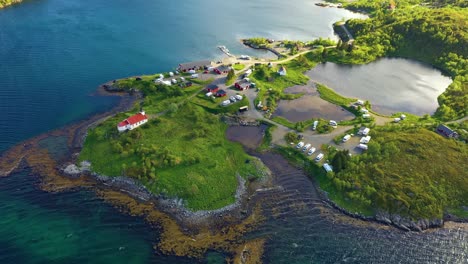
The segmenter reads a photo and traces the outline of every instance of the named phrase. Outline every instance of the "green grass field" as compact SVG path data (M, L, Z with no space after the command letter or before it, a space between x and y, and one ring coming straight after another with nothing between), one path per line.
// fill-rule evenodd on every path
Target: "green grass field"
M232 66L234 70L239 71L244 69L246 67L244 66L246 65L242 64L238 63L240 64L235 64Z

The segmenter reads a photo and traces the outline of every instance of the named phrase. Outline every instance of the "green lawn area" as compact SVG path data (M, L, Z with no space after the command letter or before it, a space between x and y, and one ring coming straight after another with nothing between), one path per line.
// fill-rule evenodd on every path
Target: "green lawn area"
M246 67L244 66L246 65L242 64L238 63L240 64L234 64L232 67L234 70L239 71L244 69Z
M341 95L337 93L332 89L322 84L317 83L316 86L321 98L324 100L336 105L339 105L348 109L351 103L355 102L358 100L354 98L348 98Z
M294 129L301 132L312 125L316 119L312 119L298 122L292 122L283 117L279 116L277 116L271 119L274 121L279 124L283 125L289 128Z
M200 89L200 85L182 89L177 86L156 86L143 84L139 88L145 93L143 107L149 114L169 110L166 114L157 118L151 118L148 123L132 131L119 133L116 126L122 120L135 113L136 110L126 113L119 114L107 120L89 131L79 160L91 160L93 170L98 173L109 176L118 176L123 175L137 179L143 183L151 192L184 199L188 208L195 210L216 209L232 203L237 186L236 174L245 178L256 177L260 175L258 171L259 166L256 161L246 154L240 144L228 141L225 136L227 125L219 121L219 116L213 114L206 110L211 109L215 112L220 112L237 109L247 101L239 102L225 109L221 108L217 102L208 101L201 103L205 99L203 94L198 95L184 103L184 99ZM180 104L173 107L176 102Z

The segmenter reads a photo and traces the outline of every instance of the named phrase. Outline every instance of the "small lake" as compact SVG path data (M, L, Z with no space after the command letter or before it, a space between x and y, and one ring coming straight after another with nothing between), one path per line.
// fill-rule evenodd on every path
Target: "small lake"
M280 116L285 118L292 122L298 122L308 120L315 118L322 118L328 120L334 120L339 121L346 120L350 120L354 118L353 114L345 110L341 107L330 103L320 98L314 83L309 82L309 84L302 86L296 86L290 87L285 90L285 93L294 94L304 94L300 98L292 100L281 100L279 103L273 116Z
M310 71L306 73L313 81L325 84L344 96L353 97L370 101L374 110L380 113L388 115L397 112L407 112L419 115L434 113L438 106L437 98L448 86L452 81L449 77L443 76L440 71L426 64L411 60L399 58L384 58L365 65L340 65L332 63L321 64Z

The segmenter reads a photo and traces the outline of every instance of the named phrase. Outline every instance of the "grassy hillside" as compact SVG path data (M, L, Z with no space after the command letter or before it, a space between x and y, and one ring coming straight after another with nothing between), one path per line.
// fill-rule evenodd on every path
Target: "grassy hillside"
M409 131L387 130L383 128L373 132L368 152L362 155L353 156L342 171L328 175L330 188L337 188L344 197L362 205L416 218L441 218L445 210L458 209L468 204L468 164L464 161L468 160L468 149L465 144L450 140L424 129L414 129Z

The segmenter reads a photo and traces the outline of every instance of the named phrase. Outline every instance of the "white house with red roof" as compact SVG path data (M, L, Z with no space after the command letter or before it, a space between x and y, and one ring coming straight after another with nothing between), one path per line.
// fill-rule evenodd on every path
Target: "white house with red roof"
M119 132L123 132L127 130L132 130L144 124L148 121L148 117L146 116L144 111L141 111L141 112L134 115L126 119L119 123L117 127Z

